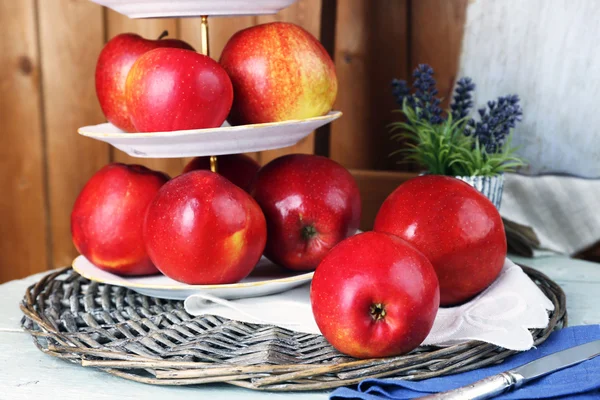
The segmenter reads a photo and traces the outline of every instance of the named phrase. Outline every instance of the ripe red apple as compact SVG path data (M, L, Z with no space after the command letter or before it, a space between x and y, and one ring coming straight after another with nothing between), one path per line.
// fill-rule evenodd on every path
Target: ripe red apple
M131 68L126 81L126 101L131 121L138 132L171 131L220 127L225 120L230 110L233 99L233 90L231 82L226 72L218 63L207 56L188 50L168 48L158 48L141 55Z
M375 231L387 232L398 236L412 244L432 262L440 281L441 306L456 305L472 298L490 285L500 273L506 256L507 246L503 223L499 213L492 203L481 193L469 185L455 178L443 176L427 175L412 179L399 186L385 201L377 214L374 226Z
M120 275L144 275L158 273L146 252L142 234L143 223L147 207L160 188L169 178L165 173L153 171L140 165L110 164L98 171L86 184L77 198L71 214L71 228L73 242L78 251L99 268Z
M335 246L319 265L313 277L310 294L313 313L317 324L324 337L338 350L353 357L362 358L387 357L406 353L419 346L430 332L439 306L439 285L434 269L425 256L404 240L389 234L374 232L366 232L347 239Z
M325 157L303 154L281 156L260 169L253 183L252 194L264 212L267 223L268 237L264 255L275 263L294 270L313 270L333 246L357 231L359 225L361 208L360 195L355 181L347 170L335 162Z
M237 186L249 193L252 181L260 168L260 164L250 157L244 154L234 154L228 155L218 156L217 171L218 173L229 180ZM183 171L185 173L195 170L210 170L210 157L196 157L187 164Z
M238 282L250 273L261 257L266 242L266 226L264 217L259 207L250 195L221 176L209 171L193 171L174 178L160 190L148 208L144 228L144 238L148 254L159 270L170 278L189 284L221 284Z
M238 32L228 41L221 55L220 62L231 78L235 94L234 101L228 121L232 124L250 124L309 118L323 115L330 111L337 95L338 86L334 63L326 51L316 38L299 26L289 23L275 22L251 27Z
M127 132L135 132L135 128L130 120L125 98L125 85L128 73L136 60L143 54L153 49L161 47L178 48L190 50L194 50L190 45L183 41L175 39L162 39L166 32L156 40L145 39L137 34L129 33L120 34L111 39L104 47L100 54L96 66L95 79L97 96L104 114L110 123Z

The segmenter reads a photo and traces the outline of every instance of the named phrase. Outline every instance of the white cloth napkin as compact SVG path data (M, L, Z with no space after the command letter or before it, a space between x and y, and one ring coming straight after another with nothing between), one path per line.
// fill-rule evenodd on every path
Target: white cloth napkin
M425 345L449 345L471 340L485 341L512 350L527 350L533 346L533 339L528 328L545 328L549 322L548 311L553 309L553 304L516 264L506 259L502 272L496 281L481 294L466 304L456 307L440 309L430 333L424 342ZM229 301L200 293L189 296L184 303L186 311L192 315L215 315L244 322L274 325L300 332L318 334L320 333L313 316L309 296L311 286L306 285L283 293L267 296Z
M586 179L564 176L527 176L515 174L506 174L500 214L504 218L510 250L526 256L542 256L548 254L548 251L571 255L589 247L600 240L600 179Z

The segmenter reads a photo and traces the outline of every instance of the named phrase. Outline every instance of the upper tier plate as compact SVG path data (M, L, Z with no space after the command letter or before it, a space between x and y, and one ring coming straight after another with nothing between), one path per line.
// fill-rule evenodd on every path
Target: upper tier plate
M208 16L249 15L272 14L276 13L280 10L293 4L296 0L90 0L94 2L112 9L131 18L181 17Z
M183 300L193 294L202 293L212 295L224 299L234 299L263 296L282 292L301 285L310 282L315 272L304 272L287 270L274 264L267 259L263 257L248 277L237 283L214 285L189 285L175 281L163 275L135 277L119 276L98 268L83 256L79 256L72 262L73 269L85 278L102 283L129 288L144 295L169 299Z
M218 128L165 132L143 133L125 133L109 123L83 127L78 130L78 134L106 142L134 157L149 158L171 158L218 155L260 151L281 148L292 146L318 128L333 121L343 114L339 111L331 111L327 115L303 120L292 120L280 122L235 126L224 125Z

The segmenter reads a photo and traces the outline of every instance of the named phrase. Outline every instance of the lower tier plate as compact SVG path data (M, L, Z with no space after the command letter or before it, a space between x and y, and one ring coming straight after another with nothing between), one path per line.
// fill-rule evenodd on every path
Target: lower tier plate
M274 264L264 257L259 262L250 275L238 283L232 284L210 285L188 285L171 279L163 275L158 275L138 277L131 277L121 276L102 270L94 265L84 256L79 256L73 261L72 268L82 276L96 282L129 288L143 295L167 299L182 300L193 294L202 293L225 299L236 299L263 296L282 292L311 281L314 273L293 271L287 270Z
M78 133L87 137L106 142L120 150L134 157L147 158L172 158L202 156L232 154L268 150L293 146L316 129L337 119L343 114L339 111L331 111L327 115L300 120L292 120L279 122L233 126L225 124L218 128L164 132L140 133L125 133L111 124L107 123L79 128Z

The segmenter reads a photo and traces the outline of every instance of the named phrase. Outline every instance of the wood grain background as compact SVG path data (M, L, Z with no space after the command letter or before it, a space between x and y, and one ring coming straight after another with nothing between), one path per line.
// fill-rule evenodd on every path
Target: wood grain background
M113 161L141 163L174 176L179 174L186 160L177 159L134 159L102 143L81 137L76 133L77 127L104 122L94 89L94 70L98 55L106 41L121 32L136 32L146 37L157 37L164 30L199 47L199 19L169 19L131 20L86 0L0 0L0 24L8 34L0 36L0 115L2 144L0 153L0 282L25 276L48 269L70 264L76 253L71 241L69 224L71 208L77 195L89 177L102 166ZM214 18L209 21L211 54L216 59L230 36L238 30L257 24L277 20L293 22L302 26L320 39L334 56L340 85L335 108L344 111L344 117L316 135L312 135L294 147L252 154L262 164L282 154L300 152L325 154L349 168L364 170L396 170L400 168L388 155L390 147L386 125L393 121L391 111L395 106L389 90L391 78L407 78L416 64L426 62L435 68L442 94L449 94L456 76L467 0L300 0L291 7L274 16ZM362 190L375 194L366 201L375 204L401 178L383 173L383 186L374 186L375 175L368 171L356 171Z

